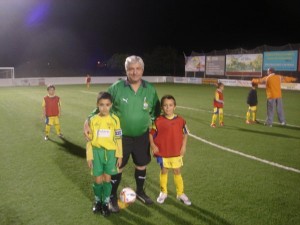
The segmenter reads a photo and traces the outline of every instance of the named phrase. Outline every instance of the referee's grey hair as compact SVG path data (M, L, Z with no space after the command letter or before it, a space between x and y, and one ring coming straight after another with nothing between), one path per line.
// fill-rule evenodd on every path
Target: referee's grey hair
M128 68L130 64L137 63L139 63L142 67L143 71L144 69L144 63L142 58L138 56L133 55L128 57L127 57L125 61L125 70L127 71Z

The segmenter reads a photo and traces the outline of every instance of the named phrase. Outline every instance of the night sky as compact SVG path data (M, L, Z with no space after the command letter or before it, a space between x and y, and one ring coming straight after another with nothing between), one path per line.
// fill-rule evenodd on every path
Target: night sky
M188 55L193 51L203 53L218 50L239 48L252 49L261 45L281 46L290 43L300 43L300 33L299 29L300 21L300 1L280 0L242 1L231 2L220 0L181 1L159 0L34 0L0 0L0 66L16 66L27 61L41 59L49 60L54 59L78 58L84 60L106 60L115 53L123 53L143 55L150 52L159 46L176 48L179 54L183 52Z

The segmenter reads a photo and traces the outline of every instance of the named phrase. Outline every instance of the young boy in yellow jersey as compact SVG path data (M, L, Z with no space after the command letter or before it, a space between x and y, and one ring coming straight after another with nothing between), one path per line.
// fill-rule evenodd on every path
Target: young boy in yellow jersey
M101 212L103 216L107 216L110 214L109 207L110 198L112 186L111 183L111 175L114 175L118 173L118 169L122 162L122 131L120 127L120 122L118 117L110 113L110 110L112 106L112 96L107 92L100 92L97 98L97 105L99 109L99 113L89 118L89 126L91 130L90 137L90 141L87 142L86 149L88 166L92 171L92 175L96 178L93 187L95 197L95 201L92 209L95 214Z
M210 126L214 128L216 127L216 122L218 115L219 117L219 124L220 126L224 126L223 117L224 98L223 93L224 88L224 84L220 82L217 85L217 90L215 91L215 95L213 103L214 107L213 112L212 121Z
M48 95L44 97L42 105L43 109L43 114L45 121L46 126L45 127L45 135L44 139L47 141L49 137L51 126L54 125L55 127L56 132L59 137L63 137L61 133L59 119L61 112L61 104L60 99L59 97L55 95L55 86L51 84L47 86L47 89Z

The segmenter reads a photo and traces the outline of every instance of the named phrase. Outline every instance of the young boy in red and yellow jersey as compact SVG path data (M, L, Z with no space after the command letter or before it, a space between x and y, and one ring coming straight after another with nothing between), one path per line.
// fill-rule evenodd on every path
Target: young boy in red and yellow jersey
M188 131L185 120L180 116L173 113L176 107L176 102L174 97L170 95L164 95L161 100L161 107L164 115L157 117L151 130L149 136L151 149L161 167L160 178L160 193L156 201L162 205L167 197L168 193L167 189L168 173L169 169L173 170L174 178L174 182L176 187L177 199L181 201L186 205L191 205L191 202L184 192L184 186L182 177L181 172L181 168L183 165L183 161L182 159L186 151L186 147L188 135Z
M217 89L215 92L214 102L213 103L214 107L213 114L212 118L211 127L215 128L216 126L216 122L218 115L219 117L219 124L220 126L224 126L223 117L223 113L224 99L223 92L224 88L224 84L220 82L217 85Z
M54 125L55 127L56 132L59 137L63 137L61 133L59 119L61 111L61 106L60 99L59 97L55 95L55 86L53 85L48 85L47 87L48 95L44 97L42 105L43 109L43 115L45 119L45 125L46 123L45 130L45 140L48 140L50 132L51 126Z

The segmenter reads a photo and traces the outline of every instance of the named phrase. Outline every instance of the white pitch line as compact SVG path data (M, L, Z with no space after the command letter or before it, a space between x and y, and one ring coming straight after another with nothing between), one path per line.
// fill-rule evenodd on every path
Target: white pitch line
M221 150L233 153L250 159L264 163L275 167L290 171L295 172L300 174L300 170L290 167L285 166L274 162L263 159L250 155L234 150L217 144L211 142L197 136L190 133L189 135L197 140L215 147Z
M285 170L292 171L298 173L300 173L300 170L290 167L284 166L280 164L266 160L258 158L254 156L248 155L232 149L222 146L216 144L208 141L204 139L194 135L190 133L189 136L190 136L198 140L215 147L220 149L226 151L242 156L253 160L259 161L263 163L271 165ZM190 107L178 106L176 107L186 109L197 111L209 112L207 110L191 108ZM89 94L97 94L97 92L85 91L81 91L81 92ZM240 118L242 118L242 117L235 115L230 115L232 116ZM292 126L294 125L289 125ZM297 127L299 126L294 126Z
M175 106L178 108L186 109L194 111L206 112L210 113L209 112L213 113L211 112L213 111L209 111L207 110L194 108L182 106ZM238 116L240 115L228 114L227 113L225 114L224 115L232 117L240 118L244 119L246 117ZM286 124L286 125L291 127L300 128L300 126L291 124ZM266 120L256 119L259 121L263 122ZM280 124L281 123L275 122L272 123L276 124Z
M82 93L90 94L94 94L92 95L97 94L99 94L97 92L87 91L85 91L81 90Z

